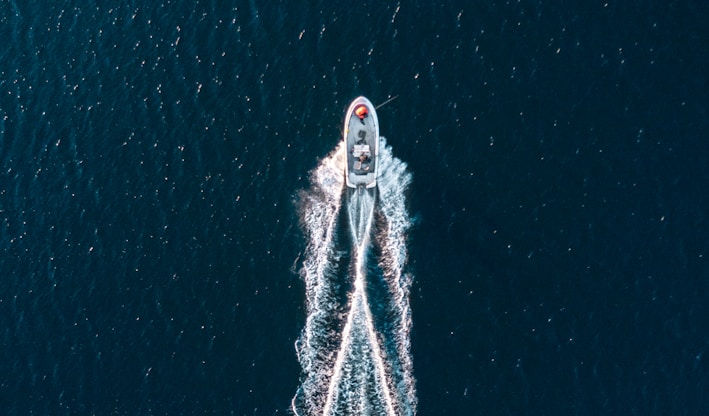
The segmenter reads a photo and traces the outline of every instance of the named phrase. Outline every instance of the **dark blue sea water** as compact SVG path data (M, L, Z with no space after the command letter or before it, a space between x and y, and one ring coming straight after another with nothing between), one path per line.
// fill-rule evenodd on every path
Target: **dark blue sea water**
M709 406L709 192L709 85L709 6L701 1L433 2L371 2L161 1L123 0L118 2L7 0L0 2L0 414L12 415L287 415L302 377L294 346L306 322L305 288L298 274L306 244L297 209L299 192L309 187L309 173L337 145L345 109L354 96L365 95L378 104L398 94L399 98L378 110L382 133L413 176L407 203L416 223L408 235L408 266L413 277L411 346L419 414L426 415L648 415L702 415Z

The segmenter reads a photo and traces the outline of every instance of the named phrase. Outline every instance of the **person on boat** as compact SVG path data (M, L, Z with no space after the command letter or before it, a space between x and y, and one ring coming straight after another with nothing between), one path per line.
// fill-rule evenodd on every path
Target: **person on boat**
M370 160L369 156L364 153L359 156L360 165L360 169L367 171L371 168L370 167L368 163Z

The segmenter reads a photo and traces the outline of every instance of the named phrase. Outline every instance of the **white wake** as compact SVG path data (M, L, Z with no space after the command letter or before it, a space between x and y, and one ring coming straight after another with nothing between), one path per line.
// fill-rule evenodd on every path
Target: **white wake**
M307 319L302 333L295 345L303 373L300 386L292 402L292 411L298 415L413 415L416 411L416 398L409 338L411 326L409 292L412 276L404 272L407 257L406 233L412 222L405 208L405 191L411 180L405 163L394 157L383 136L380 144L378 190L351 190L344 187L344 148L341 144L312 172L311 187L300 194L300 218L308 243L300 272L306 287Z

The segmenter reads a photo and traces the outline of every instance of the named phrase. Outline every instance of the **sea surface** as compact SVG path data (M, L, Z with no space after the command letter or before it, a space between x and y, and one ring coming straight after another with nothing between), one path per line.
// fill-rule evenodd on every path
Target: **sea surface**
M363 349L359 362L377 376L361 386L362 398L380 398L383 407L369 414L480 415L704 415L709 405L709 3L701 1L424 1L398 2L117 0L113 2L1 0L0 11L0 414L10 415L277 415L304 412L360 413L377 406L333 385L351 373L329 361L345 343L349 302L374 316L363 313L352 324L374 349ZM376 200L385 225L394 223L385 206L395 194L401 218L396 259L402 281L401 297L366 298L347 270L333 277L342 289L340 310L330 317L332 348L317 347L323 386L304 363L303 346L313 309L307 289L315 223L308 221L308 199L320 197L316 173L336 154L347 104L361 94L380 105L378 116L391 162L400 167L397 192L381 192ZM341 244L357 247L343 218ZM306 388L314 388L312 407L298 405ZM344 197L323 210L354 206ZM390 241L380 222L375 241ZM388 277L386 268L361 280ZM372 248L372 256L386 258L387 250ZM404 368L396 381L391 370Z

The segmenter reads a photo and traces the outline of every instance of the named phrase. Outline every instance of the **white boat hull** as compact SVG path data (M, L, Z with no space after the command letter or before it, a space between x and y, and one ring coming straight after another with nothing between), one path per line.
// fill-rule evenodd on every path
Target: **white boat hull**
M373 188L377 186L379 131L379 125L375 107L367 98L360 96L351 103L346 113L343 138L346 150L346 169L345 174L347 186L351 188Z

